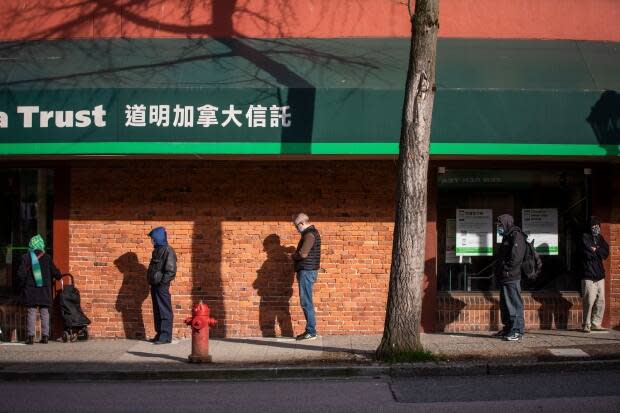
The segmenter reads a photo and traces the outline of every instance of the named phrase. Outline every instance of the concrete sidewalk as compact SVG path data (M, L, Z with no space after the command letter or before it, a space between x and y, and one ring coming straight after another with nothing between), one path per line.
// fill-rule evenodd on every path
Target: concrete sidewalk
M154 374L154 378L165 378L165 372L174 373L179 377L190 378L198 372L237 372L231 376L245 375L262 371L290 371L309 372L311 368L338 375L338 371L359 375L362 370L367 372L361 375L386 374L388 366L374 361L374 352L380 341L380 336L324 336L315 340L298 342L288 338L242 338L212 339L209 347L214 363L198 365L185 362L191 351L191 340L181 340L165 345L154 345L146 341L126 340L94 340L72 343L52 342L46 345L36 344L32 346L7 343L0 344L0 379L49 377L84 378L89 374L114 373L111 378L124 374L133 377L148 378L145 373ZM440 357L441 362L420 364L426 372L431 372L432 368L458 371L466 366L477 371L483 368L488 375L490 365L555 365L570 362L586 363L595 362L598 367L620 366L620 331L610 330L606 332L586 334L579 331L555 330L529 331L521 342L507 342L491 337L491 333L422 334L424 347Z

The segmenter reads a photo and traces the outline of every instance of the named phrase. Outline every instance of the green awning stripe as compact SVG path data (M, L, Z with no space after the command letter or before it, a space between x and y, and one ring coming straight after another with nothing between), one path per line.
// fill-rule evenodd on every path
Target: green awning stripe
M348 143L293 143L267 142L84 142L82 143L12 143L0 144L0 155L142 155L159 155L164 154L181 155L185 154L260 155L310 154L321 155L396 155L398 151L398 143L382 142L370 143L366 142ZM584 145L536 144L468 143L431 143L431 155L474 155L545 156L620 156L620 145Z

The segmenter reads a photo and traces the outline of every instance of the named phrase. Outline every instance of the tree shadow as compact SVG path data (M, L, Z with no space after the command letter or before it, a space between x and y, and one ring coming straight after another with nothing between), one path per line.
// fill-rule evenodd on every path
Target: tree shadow
M590 114L586 119L592 128L600 145L605 148L608 156L618 156L620 152L619 148L620 144L620 95L617 91L607 90L601 94L599 99L592 108Z
M149 287L146 281L146 274L147 268L139 262L137 255L133 252L128 252L115 259L114 264L123 275L123 281L116 300L115 309L122 314L123 325L126 338L145 339L146 337L142 308L143 303L149 295Z
M290 311L290 300L293 294L294 271L293 264L288 255L295 251L295 247L285 247L280 244L280 237L274 233L264 238L263 247L268 257L257 272L257 277L252 286L260 297L259 312L259 324L263 337L276 337L278 332L275 327L278 326L280 335L286 337L293 337L293 329Z
M309 81L309 76L297 72L308 71L286 62L286 57L295 57L310 65L310 69L321 68L333 71L340 65L341 72L351 81L363 82L370 72L387 62L374 62L362 51L324 50L286 39L247 39L235 26L235 21L242 16L249 16L265 27L283 34L287 21L276 21L249 9L247 3L235 0L180 0L172 16L154 16L152 11L164 6L162 0L95 0L91 2L77 2L73 4L51 5L43 1L35 1L27 5L5 9L2 21L23 22L29 15L33 20L42 19L43 15L64 16L56 23L31 32L25 41L9 42L0 45L0 54L12 63L13 73L24 73L13 80L0 81L2 87L37 83L46 88L53 84L70 85L77 81L95 84L112 81L119 85L142 85L144 79L156 79L166 87L179 83L181 73L205 69L197 66L209 61L224 68L237 65L239 69L232 78L218 81L218 85L233 85L239 87L251 83L260 85L249 99L254 104L264 101L269 105L276 101L278 107L287 108L292 122L289 126L280 125L280 154L311 154L316 108L316 86ZM84 62L68 72L61 70L49 70L49 64L40 60L41 53L61 56L69 54L62 42L43 42L39 40L69 37L75 34L75 30L89 23L116 19L136 28L160 31L178 38L186 37L188 41L170 50L147 49L148 39L116 41L101 40L89 42L71 42L71 50L80 50L71 59ZM284 15L291 9L285 0L276 0L269 5ZM198 83L206 85L209 81L201 78ZM40 71L26 65L40 65ZM353 67L363 68L362 72L348 69ZM196 23L196 19L206 19L205 23ZM249 67L244 62L252 63Z

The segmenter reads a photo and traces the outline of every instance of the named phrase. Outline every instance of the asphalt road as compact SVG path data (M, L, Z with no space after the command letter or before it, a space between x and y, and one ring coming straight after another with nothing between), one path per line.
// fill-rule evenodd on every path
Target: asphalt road
M299 380L252 382L44 382L0 383L0 412L6 412L222 412L352 412L477 412L484 411L537 412L620 412L620 371L603 371L594 373L536 374L529 375L419 378L382 380Z

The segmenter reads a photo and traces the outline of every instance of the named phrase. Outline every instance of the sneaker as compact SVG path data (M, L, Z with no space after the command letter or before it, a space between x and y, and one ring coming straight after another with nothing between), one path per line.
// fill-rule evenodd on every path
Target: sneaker
M522 339L523 335L519 333L515 332L505 336L504 339L506 341L519 341Z
M499 330L501 331L498 331L493 334L492 333L492 337L495 337L502 338L508 335L509 334L508 331L504 330Z
M34 336L28 336L25 341L25 344L28 345L33 345L34 343Z
M311 334L307 332L304 333L297 336L296 335L296 340L300 341L301 340L313 340L317 338L316 334Z
M47 335L42 335L41 339L40 339L39 343L44 344L48 344L48 341L49 339Z
M159 339L161 340L155 341L153 343L154 345L158 345L169 344L173 341L171 340L163 340Z
M607 331L607 329L598 326L592 325L591 330L592 331L599 331L597 332Z
M582 332L585 333L590 333L591 331L590 327L586 326L585 325L582 329Z

